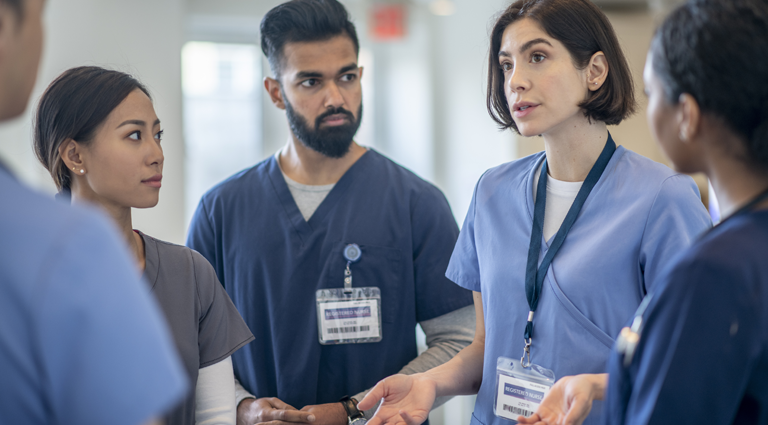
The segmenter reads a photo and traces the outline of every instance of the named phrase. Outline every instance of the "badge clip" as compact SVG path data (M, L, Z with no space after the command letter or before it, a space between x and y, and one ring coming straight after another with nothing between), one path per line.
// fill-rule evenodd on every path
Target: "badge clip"
M352 263L359 261L361 257L361 251L360 247L356 244L350 244L345 247L343 253L344 257L347 261L346 268L344 274L344 293L348 294L352 293L352 275L350 267Z
M523 355L520 360L521 366L525 368L529 368L531 365L530 349L532 342L532 338L530 338L525 341L525 343ZM527 356L527 361L526 359Z

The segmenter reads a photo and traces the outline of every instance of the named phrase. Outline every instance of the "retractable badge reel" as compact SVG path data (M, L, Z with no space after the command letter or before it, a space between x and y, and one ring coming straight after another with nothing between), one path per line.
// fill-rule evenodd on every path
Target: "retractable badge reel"
M381 302L380 289L376 287L353 287L352 265L361 260L363 250L356 244L348 244L343 251L343 256L346 261L346 267L344 271L343 288L317 289L316 296L319 341L322 345L376 342L382 340L381 321Z

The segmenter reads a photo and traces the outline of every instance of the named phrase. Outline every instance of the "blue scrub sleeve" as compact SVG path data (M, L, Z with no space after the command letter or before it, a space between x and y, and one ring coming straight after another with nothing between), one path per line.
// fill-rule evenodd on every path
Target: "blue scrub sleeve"
M221 284L225 286L223 270L223 265L217 256L218 248L216 244L215 232L205 202L205 197L200 202L192 218L190 225L186 242L186 246L200 253L212 265Z
M641 288L645 294L653 291L656 283L674 264L676 259L705 231L711 227L711 221L707 212L701 201L699 191L693 179L685 175L676 174L664 180L649 213L641 244L639 262L645 288Z
M681 424L726 423L741 423L734 419L751 374L749 365L754 365L759 354L760 333L761 297L745 284L744 273L738 262L724 263L715 259L699 259L694 262L682 264L671 273L669 280L655 296L644 317L646 323L630 370L636 371L631 394L623 416L626 424L667 423ZM606 404L609 410L607 417L618 420L621 412L614 410L623 405L619 390L610 385L626 386L627 382L613 377L621 372L618 356L613 355Z
M462 228L452 254L446 273L446 277L460 286L475 292L481 292L479 264L475 242L474 222L475 218L477 193L482 180L482 176L476 185L470 205Z
M444 276L452 250L459 234L459 230L448 203L443 194L436 188L429 186L415 203L411 213L412 227L413 258L414 278L416 294L416 321L421 322L449 313L472 303L471 293L455 286Z
M89 215L63 225L68 231L59 238L61 242L43 255L51 260L39 280L40 333L35 336L40 365L44 370L52 411L57 412L57 423L89 425L102 424L134 425L162 415L179 402L188 389L188 384L170 335L159 309L146 284L140 280L135 264L130 261L127 252L109 226L101 220Z

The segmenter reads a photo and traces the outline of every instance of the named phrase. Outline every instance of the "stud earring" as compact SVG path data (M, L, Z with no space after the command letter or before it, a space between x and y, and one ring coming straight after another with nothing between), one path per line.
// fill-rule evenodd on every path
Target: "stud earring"
M687 137L683 130L680 130L679 136L680 140L684 142L687 141Z

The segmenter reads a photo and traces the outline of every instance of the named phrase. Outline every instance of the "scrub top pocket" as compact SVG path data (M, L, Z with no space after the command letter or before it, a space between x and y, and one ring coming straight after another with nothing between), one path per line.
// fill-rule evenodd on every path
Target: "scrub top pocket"
M382 323L397 323L401 312L403 298L400 294L405 290L402 275L403 269L402 265L401 250L394 248L362 244L358 244L362 252L360 259L350 265L353 287L376 287L380 289L381 295ZM326 267L330 268L328 272L328 278L324 283L324 288L344 288L344 272L348 264L343 254L344 248L355 241L344 241L335 243Z

